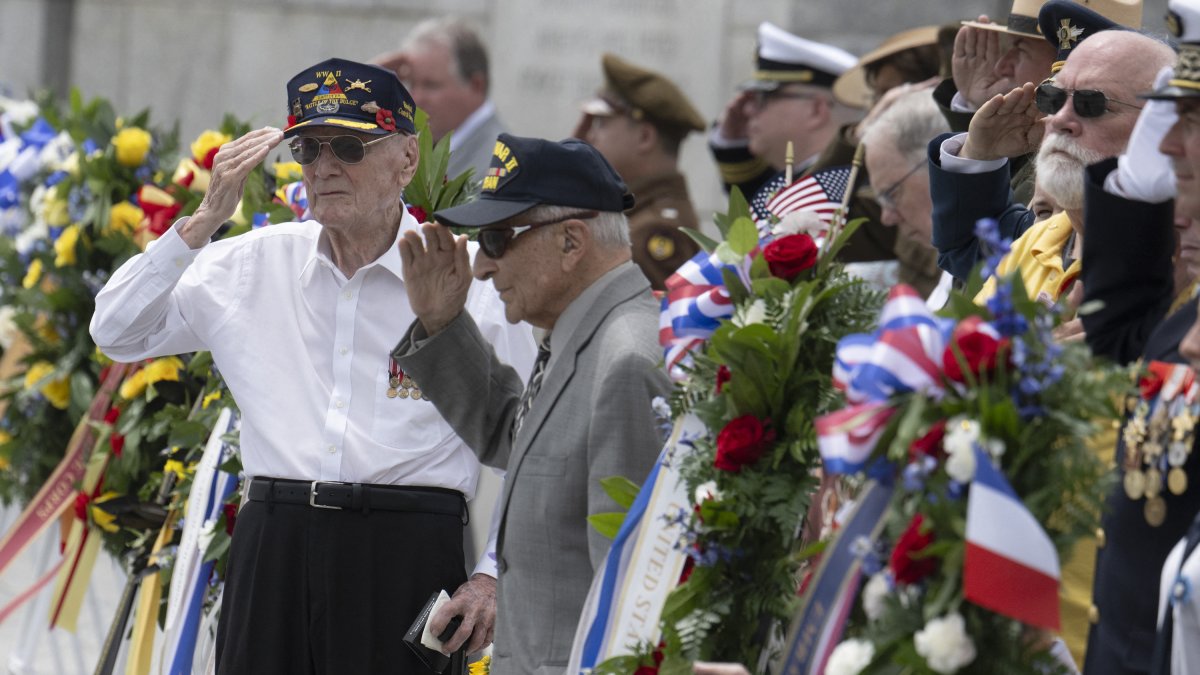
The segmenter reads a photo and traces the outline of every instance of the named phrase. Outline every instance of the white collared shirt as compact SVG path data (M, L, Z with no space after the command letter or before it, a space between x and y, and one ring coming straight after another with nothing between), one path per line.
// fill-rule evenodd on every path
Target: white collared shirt
M453 432L427 399L388 398L390 351L416 317L409 306L397 245L347 279L330 259L327 242L317 221L275 225L191 250L173 227L143 253L121 266L98 296L90 330L99 348L120 362L208 349L242 412L241 447L245 475L295 479L435 486L458 490L473 498L480 467L474 453ZM466 306L498 355L524 375L529 373L537 351L527 324L508 325L502 303L490 282L472 282ZM397 235L420 225L406 212Z

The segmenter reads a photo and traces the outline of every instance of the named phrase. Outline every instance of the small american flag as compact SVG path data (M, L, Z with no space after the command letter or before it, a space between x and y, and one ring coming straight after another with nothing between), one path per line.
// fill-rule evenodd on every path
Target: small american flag
M789 186L779 191L766 202L766 215L781 218L790 213L798 211L815 211L819 218L827 224L832 223L834 214L840 207L847 188L851 167L847 166L838 166L821 170L801 178Z

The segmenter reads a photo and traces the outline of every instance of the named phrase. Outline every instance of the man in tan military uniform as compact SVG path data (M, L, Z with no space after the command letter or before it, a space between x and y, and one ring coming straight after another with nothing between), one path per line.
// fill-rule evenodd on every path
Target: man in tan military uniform
M573 135L593 145L618 172L636 198L636 206L626 213L629 220L634 259L656 290L662 290L668 277L699 250L698 246L681 228L697 229L698 220L690 200L685 179L678 169L678 156L681 143L688 134L705 128L704 120L677 86L660 74L637 66L611 54L602 56L605 85L595 98L582 105L583 116Z

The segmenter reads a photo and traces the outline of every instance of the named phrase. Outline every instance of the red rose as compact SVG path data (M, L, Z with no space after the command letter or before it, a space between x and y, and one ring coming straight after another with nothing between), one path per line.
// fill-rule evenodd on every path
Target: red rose
M376 114L376 122L379 127L387 131L391 132L396 130L395 120L392 112L386 109L379 109Z
M654 665L641 665L634 671L634 675L656 675L659 671L659 667L663 659L662 646L660 642L660 647L653 652Z
M226 519L225 524L225 528L228 535L232 536L238 511L237 504L224 504L222 508Z
M817 246L810 235L803 233L786 236L776 239L767 245L763 251L764 258L772 275L790 281L815 264L818 252Z
M123 452L123 448L125 443L125 435L113 432L109 439L110 447L114 456L121 457Z
M87 510L90 500L89 496L83 491L79 491L76 495L74 503L74 511L75 515L78 519L86 521L87 519Z
M995 370L998 364L999 353L1002 349L1007 352L1008 339L998 340L988 333L978 330L975 323L960 325L955 331L952 341L952 345L947 347L943 355L943 369L947 378L956 382L965 382L966 378L955 351L955 347L960 352L969 372L977 377Z
M939 460L946 455L942 446L945 431L946 421L940 420L931 426L926 434L912 442L909 449L909 461L914 461L923 456L929 456Z
M934 539L932 529L922 535L923 516L918 513L914 517L905 531L898 540L891 556L890 565L897 583L911 584L916 583L936 570L939 561L933 556L914 558L913 555L922 552Z
M114 406L109 409L105 415L104 422L111 425L116 423L119 417L120 413L120 409Z
M732 379L731 371L723 364L719 366L716 376L716 393L721 393L724 385Z
M220 148L220 146L209 149L202 162L202 166L206 169L211 171L213 167L216 155Z
M714 466L719 470L737 472L747 465L752 464L759 460L769 444L774 440L774 432L764 426L758 418L752 415L744 415L729 422L720 432L717 439L717 448Z
M419 223L423 223L428 222L428 214L424 209L418 206L408 205L407 210L417 221Z

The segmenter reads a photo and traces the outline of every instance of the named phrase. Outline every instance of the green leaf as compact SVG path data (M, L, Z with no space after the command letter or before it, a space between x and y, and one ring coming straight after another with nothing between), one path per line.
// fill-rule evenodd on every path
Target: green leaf
M597 532L606 538L610 539L614 539L624 521L626 516L626 512L609 512L588 515L587 520Z
M600 480L600 484L610 498L620 506L627 510L631 507L633 503L640 491L640 486L628 479L622 476L611 476Z
M209 431L203 424L190 420L181 420L171 425L167 444L172 447L187 448L205 442Z
M748 255L758 244L758 229L750 218L741 217L732 223L727 240L733 252L741 256Z
M705 235L698 230L687 228L680 228L684 233L690 237L707 253L712 253L718 246L719 242Z

